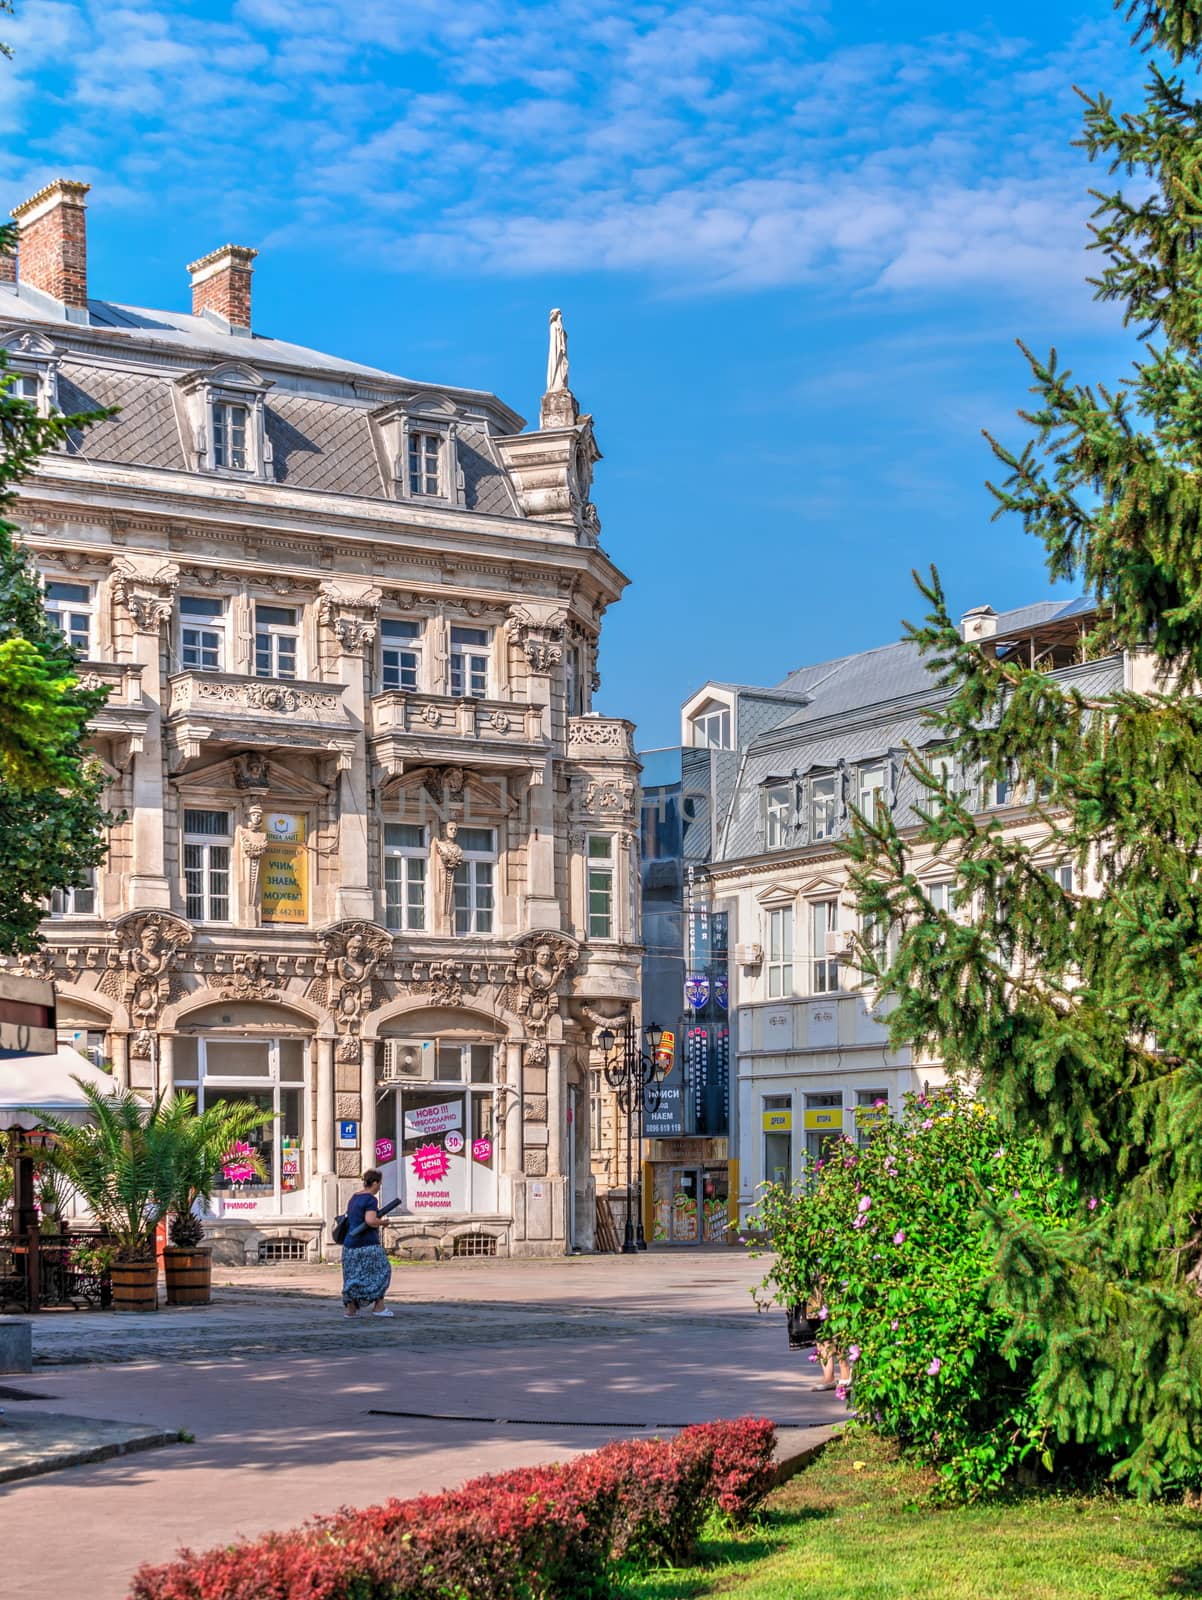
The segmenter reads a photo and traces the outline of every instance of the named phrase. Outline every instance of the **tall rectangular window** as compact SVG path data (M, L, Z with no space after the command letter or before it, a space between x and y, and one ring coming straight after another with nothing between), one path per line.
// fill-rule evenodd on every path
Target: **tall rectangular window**
M868 823L878 821L883 814L886 773L884 766L873 766L860 769L857 806Z
M426 895L428 848L424 827L417 825L385 823L384 831L385 926L391 930L420 931L426 927Z
M590 938L609 939L613 933L614 880L614 841L611 835L589 835L587 842L588 933Z
M589 1107L590 1117L589 1126L591 1151L598 1152L603 1148L603 1125L602 1121L604 1097L602 1068L592 1068L590 1072L590 1098Z
M450 694L456 697L483 698L488 694L489 634L488 629L452 626L450 633Z
M440 436L435 433L413 431L408 436L408 453L409 493L414 496L438 496L440 492Z
M92 592L91 585L48 580L45 585L45 609L48 620L82 656L87 656L91 646L91 616Z
M785 847L789 842L791 818L791 785L776 785L767 789L764 796L765 847L771 850Z
M230 859L231 837L229 814L225 811L184 809L184 867L186 914L189 920L201 922L225 922L230 920Z
M1013 768L1008 763L1001 773L985 779L983 787L983 804L986 809L1001 808L1017 804L1018 800Z
M213 463L216 468L246 470L248 465L247 439L248 425L248 409L245 405L224 401L215 401L212 408L213 424Z
M37 373L24 373L10 369L5 375L8 379L7 393L14 398L18 399L35 408L40 408L41 384Z
M788 1186L792 1179L792 1096L788 1094L770 1094L762 1097L763 1148L764 1158L764 1182Z
M838 929L838 902L834 900L824 900L811 903L811 963L812 979L811 992L816 994L836 991L839 987L839 964L837 956L830 952L828 935L834 935Z
M880 1089L860 1089L856 1091L856 1141L862 1147L866 1146L888 1120L888 1090Z
M179 600L179 655L182 671L221 671L224 663L224 621L225 601L216 597L184 595Z
M297 676L298 621L296 608L262 604L255 604L255 675L262 678L292 679Z
M826 840L834 837L837 825L837 778L834 773L812 778L810 788L810 837L812 841Z
M767 977L769 998L779 998L793 993L793 907L779 907L768 911L768 944Z
M96 905L96 868L89 868L87 872L85 884L52 890L50 901L50 917L55 918L95 915Z
M1074 868L1072 862L1062 862L1049 867L1047 871L1055 883L1067 894L1071 895L1074 891Z
M953 883L949 880L927 882L923 886L924 892L933 910L951 915L953 908Z
M495 833L492 829L460 826L456 840L463 851L463 861L454 871L454 931L457 936L492 933L494 906L494 876L496 857Z
M381 685L386 690L418 691L421 686L421 625L413 621L386 618L381 621Z

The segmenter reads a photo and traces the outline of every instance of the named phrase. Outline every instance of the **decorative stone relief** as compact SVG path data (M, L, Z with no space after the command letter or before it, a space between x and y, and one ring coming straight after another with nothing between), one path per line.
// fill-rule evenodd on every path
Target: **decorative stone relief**
M560 1011L559 987L579 961L580 948L574 939L553 931L536 931L516 940L514 958L509 970L504 1005L524 1020L526 1032L526 1058L532 1065L546 1060L546 1036L549 1020Z
M319 602L318 613L320 622L330 630L342 651L347 654L361 654L376 638L381 590L373 586L357 590L344 589L336 585L326 587Z
M162 623L171 619L179 578L179 566L173 562L156 563L152 558L137 563L125 556L118 556L114 562L113 597L117 604L125 609L139 632L156 633Z
M624 757L632 760L634 756L630 725L622 720L590 716L569 718L568 753L573 754Z
M519 603L512 608L507 626L510 635L520 647L532 672L544 674L563 661L563 639L567 619L566 612L560 607L540 607L536 609Z
M582 794L582 805L588 811L611 810L627 815L632 808L636 785L630 780L605 779L591 781L584 786Z
M250 752L236 759L234 766L234 785L241 790L267 790L270 785L268 762L265 755L255 752Z
M217 987L219 998L226 1000L277 1000L281 998L280 990L274 983L268 958L256 952L237 952L232 959L232 970L218 981Z
M524 1158L524 1166L526 1174L531 1177L546 1177L548 1170L548 1150L543 1147L533 1147L526 1150Z
M532 1123L546 1123L548 1114L547 1097L543 1095L526 1095L524 1102L524 1121Z
M320 954L315 962L315 974L306 994L333 1014L338 1037L335 1057L342 1062L359 1062L361 1055L361 1031L363 1018L383 1000L382 980L377 974L380 965L392 957L392 938L386 931L369 922L345 921L324 930L316 936Z
M117 945L107 951L108 970L100 982L100 991L126 1006L132 1027L131 1054L146 1059L153 1054L153 1037L163 1008L182 993L182 985L177 975L186 948L192 941L193 929L186 921L168 912L150 911L125 914L113 925Z

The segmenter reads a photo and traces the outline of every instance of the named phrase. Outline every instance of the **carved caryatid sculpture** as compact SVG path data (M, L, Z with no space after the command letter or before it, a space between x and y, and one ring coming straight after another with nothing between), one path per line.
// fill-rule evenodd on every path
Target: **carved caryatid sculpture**
M442 896L443 914L448 926L453 922L455 876L464 859L462 847L457 844L458 825L453 819L445 824L445 838L435 838L434 843L442 874Z
M248 808L246 824L237 829L236 839L242 862L246 895L246 906L257 926L260 918L259 894L262 858L269 844L263 820L263 808L253 801Z

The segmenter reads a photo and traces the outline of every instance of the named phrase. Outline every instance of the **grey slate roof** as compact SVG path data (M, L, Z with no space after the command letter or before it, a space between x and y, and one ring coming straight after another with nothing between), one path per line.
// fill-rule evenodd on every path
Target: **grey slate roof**
M926 799L925 789L903 771L907 745L919 750L937 742L939 736L922 714L925 708L942 698L916 646L904 641L792 672L779 687L813 696L812 701L778 724L740 744L737 783L718 807L715 860L729 860L763 852L763 787L772 780L791 783L804 807L807 777L816 772L843 772L851 800L858 765L885 763L896 786L894 810L903 824L916 820L913 807ZM1100 694L1122 686L1122 658L1111 657L1058 671L1057 681L1074 684L1087 694ZM1090 611L1090 602L1040 602L998 617L998 634ZM745 701L740 700L740 728L745 728ZM808 843L803 831L791 840L796 844Z
M459 422L457 455L464 482L464 509L490 515L523 516L516 493L490 439L489 424L506 433L520 430L524 420L486 391L419 384L375 368L258 334L230 333L204 317L89 300L87 326L65 320L61 307L35 291L0 282L0 324L32 325L65 353L59 364L59 406L67 412L119 407L119 414L72 439L71 450L89 460L177 471L190 471L193 457L185 413L177 403L176 382L184 374L221 361L246 361L269 381L264 415L275 481L290 487L379 500L391 498L391 485L384 481L370 413L395 398L430 392L467 408Z

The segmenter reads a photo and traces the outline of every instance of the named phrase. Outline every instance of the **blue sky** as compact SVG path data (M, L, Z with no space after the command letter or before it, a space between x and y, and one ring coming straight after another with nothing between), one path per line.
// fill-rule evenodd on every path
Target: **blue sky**
M594 415L603 455L595 487L606 549L634 581L606 622L599 709L637 720L645 747L675 740L680 701L704 679L773 683L800 664L890 640L914 608L910 568L937 561L955 607L1016 605L1047 592L1041 553L1012 522L992 523L984 426L1015 443L1027 378L1014 338L1058 350L1080 376L1115 378L1134 352L1112 309L1093 306L1085 288L1087 185L1101 179L1069 145L1081 122L1073 82L1135 102L1141 66L1107 0L1018 1L973 11L949 0L687 0L679 5L537 0L245 0L232 4L17 0L16 18L0 18L16 59L0 69L0 201L6 209L58 174L90 180L90 278L94 294L132 304L187 305L186 262L228 240L260 247L254 299L258 329L420 378L492 388L527 417L537 417L550 305L563 307L578 398Z

